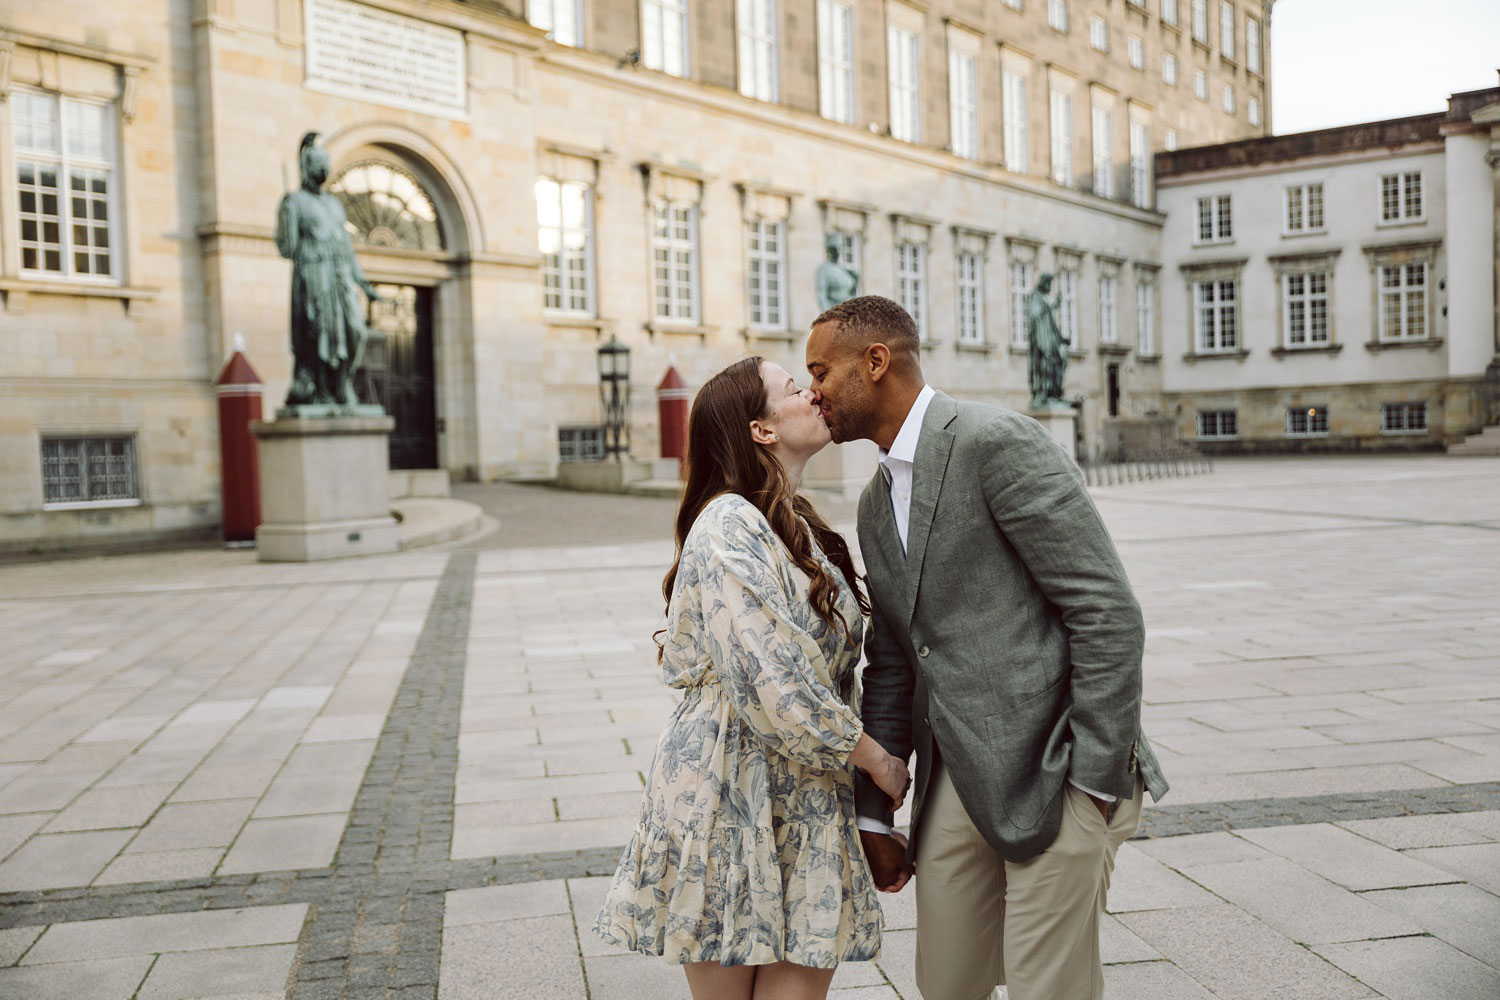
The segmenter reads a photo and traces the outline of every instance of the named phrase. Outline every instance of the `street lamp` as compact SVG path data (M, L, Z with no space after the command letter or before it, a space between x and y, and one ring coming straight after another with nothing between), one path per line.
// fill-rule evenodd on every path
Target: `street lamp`
M600 381L600 397L605 438L605 454L621 458L629 451L629 426L627 416L629 401L630 348L611 335L610 339L597 349L597 358Z

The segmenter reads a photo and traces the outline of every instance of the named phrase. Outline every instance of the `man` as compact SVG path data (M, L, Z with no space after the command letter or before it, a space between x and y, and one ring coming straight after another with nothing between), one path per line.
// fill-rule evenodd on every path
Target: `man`
M910 845L892 831L889 804L872 785L859 788L861 839L878 887L897 892L915 869L917 885L917 982L926 1000L983 1000L1002 982L1013 1000L1098 1000L1104 992L1097 935L1115 852L1138 826L1143 788L1159 799L1168 787L1139 727L1144 624L1118 555L1074 464L1038 423L1010 410L954 400L924 385L915 323L894 301L863 295L828 310L815 320L806 350L813 391L835 442L867 438L880 445L880 466L858 504L859 533L874 614L867 638L862 715L867 732L897 758L917 757Z

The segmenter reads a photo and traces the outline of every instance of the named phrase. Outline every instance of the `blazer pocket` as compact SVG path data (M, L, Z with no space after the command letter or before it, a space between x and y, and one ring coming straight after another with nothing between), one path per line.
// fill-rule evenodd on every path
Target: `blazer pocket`
M991 783L998 806L1012 825L1022 830L1034 827L1056 795L1067 772L1069 749L1066 733L1068 712L1063 711L1062 701L1066 696L1065 675L1041 691L984 719L981 728L986 740L986 751L995 780Z

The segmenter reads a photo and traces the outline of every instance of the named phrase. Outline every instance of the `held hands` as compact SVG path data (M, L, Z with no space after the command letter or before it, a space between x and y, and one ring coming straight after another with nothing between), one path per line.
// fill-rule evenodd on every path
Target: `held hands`
M908 770L904 762L890 754L869 736L862 734L849 758L850 763L864 771L875 784L890 797L893 811L900 809L911 783Z
M915 866L907 860L907 838L898 832L886 834L860 830L859 837L876 887L879 891L891 893L899 892L914 874Z

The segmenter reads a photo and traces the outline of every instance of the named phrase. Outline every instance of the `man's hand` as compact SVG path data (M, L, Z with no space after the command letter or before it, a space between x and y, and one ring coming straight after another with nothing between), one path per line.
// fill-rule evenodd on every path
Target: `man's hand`
M858 834L876 886L881 892L897 893L907 884L915 870L915 866L906 860L907 838L900 833L882 834L862 830Z

